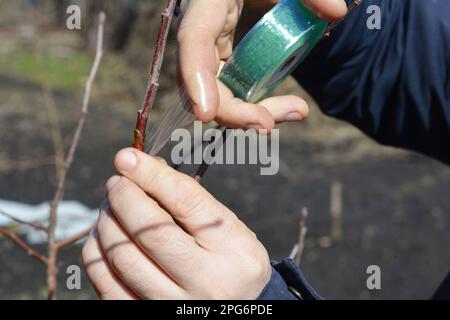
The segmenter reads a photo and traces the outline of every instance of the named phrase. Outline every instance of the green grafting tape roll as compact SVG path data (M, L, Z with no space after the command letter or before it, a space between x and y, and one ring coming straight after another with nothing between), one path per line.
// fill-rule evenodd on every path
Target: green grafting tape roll
M319 19L301 4L301 0L284 0L267 13L248 33L236 48L231 58L225 65L218 78L229 87L236 97L252 103L258 102L265 97L281 83L304 59L322 37L329 23Z

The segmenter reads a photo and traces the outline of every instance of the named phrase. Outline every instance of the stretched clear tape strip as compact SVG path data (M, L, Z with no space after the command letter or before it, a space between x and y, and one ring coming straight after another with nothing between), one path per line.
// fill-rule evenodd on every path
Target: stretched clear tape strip
M163 112L158 122L149 130L148 137L147 148L146 152L153 156L158 154L161 149L167 144L173 131L179 128L185 127L192 123L195 119L191 106L188 100L186 92L184 89L180 89L178 101L175 100L174 107L166 108Z
M218 78L232 91L235 96L247 102L256 103L267 96L283 82L288 75L292 73L310 52L322 37L329 23L318 18L302 5L300 0L283 0L270 11L252 28L235 49L232 55L223 68ZM175 129L186 126L195 120L185 91L181 90L178 101L174 102L174 107L165 109L160 122L149 132L148 148L149 154L156 155L170 139L170 135Z

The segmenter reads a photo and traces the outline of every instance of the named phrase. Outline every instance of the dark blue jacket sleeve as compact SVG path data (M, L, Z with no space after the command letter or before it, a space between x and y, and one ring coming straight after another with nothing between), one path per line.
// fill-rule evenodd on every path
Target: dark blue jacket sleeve
M432 298L432 300L450 300L450 272L441 284L435 293Z
M322 41L296 71L294 75L300 83L315 99L324 113L349 122L360 128L365 133L383 144L406 148L424 153L450 165L450 1L446 0L425 1L421 0L365 0L362 5L332 32L330 38ZM370 5L377 5L381 10L381 30L368 30L366 23L370 15L366 11Z
M320 300L322 299L314 290L307 281L301 270L296 265L292 259L286 259L280 262L272 262L272 274L270 280L258 298L258 300Z

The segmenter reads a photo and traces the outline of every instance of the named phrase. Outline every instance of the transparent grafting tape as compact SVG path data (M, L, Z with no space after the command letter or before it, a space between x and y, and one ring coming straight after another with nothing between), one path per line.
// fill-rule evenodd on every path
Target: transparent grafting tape
M329 23L319 19L301 4L301 0L283 0L270 11L252 28L235 49L232 56L227 62L220 73L219 78L236 96L248 102L255 103L266 97L285 80L305 58L322 37ZM181 92L179 104L174 108L169 108L162 117L162 121L150 132L149 149L150 154L156 154L167 143L173 130L180 127L172 124L185 126L194 120L185 92Z

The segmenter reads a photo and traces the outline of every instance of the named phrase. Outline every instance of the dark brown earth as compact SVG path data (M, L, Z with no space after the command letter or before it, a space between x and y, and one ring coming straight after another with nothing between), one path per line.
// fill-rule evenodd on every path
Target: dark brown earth
M448 186L450 181L450 170L441 164L421 156L378 146L347 125L326 119L313 119L304 125L282 127L280 152L282 164L280 174L272 177L261 177L256 166L213 166L204 181L205 187L220 200L236 212L258 235L274 260L288 256L297 236L297 220L301 207L309 208L308 231L302 267L315 288L327 298L363 299L370 298L429 298L450 267ZM73 170L67 185L66 199L76 199L94 208L102 198L103 182L113 171L111 160L115 151L129 143L134 113L118 112L101 101L94 100ZM52 149L45 117L41 113L40 90L32 84L1 76L0 81L0 97L3 102L0 115L2 160L41 158L51 153ZM45 296L43 289L44 269L7 241L0 240L0 298L41 298ZM8 170L0 173L0 198L32 203L50 200L53 188L54 171L52 165L24 171ZM330 186L334 180L343 184L343 241L327 243L330 230ZM66 92L58 92L54 95L63 116L63 131L68 136L75 122L78 97ZM382 269L382 291L370 292L365 288L366 267L377 263ZM78 246L62 251L63 266L80 262ZM82 292L64 292L60 297L81 299L94 296L85 279ZM64 272L60 287L64 287ZM18 102L7 104L8 99Z

